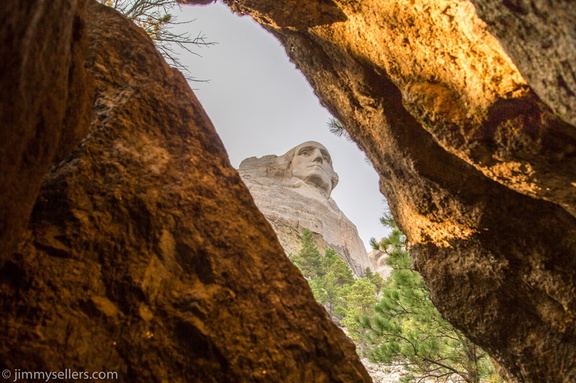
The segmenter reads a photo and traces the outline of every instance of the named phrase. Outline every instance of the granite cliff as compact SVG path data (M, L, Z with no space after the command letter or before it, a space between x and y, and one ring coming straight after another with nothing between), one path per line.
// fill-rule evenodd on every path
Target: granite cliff
M348 264L357 276L362 276L367 267L375 269L353 223L347 218L330 196L338 181L338 177L332 168L332 162L326 148L315 142L306 142L290 150L282 156L270 155L259 158L252 157L245 160L240 164L239 173L254 199L257 206L271 224L287 254L297 254L300 250L302 233L308 228L315 236L316 243L322 253L328 248L335 250ZM329 187L321 190L315 179L307 180L315 175L315 169L319 169L318 162L329 165L326 170L327 178L331 178ZM291 170L301 150L310 150L304 152L306 159L304 173ZM320 148L325 152L326 161L322 161L322 154L316 149L316 156L309 148Z

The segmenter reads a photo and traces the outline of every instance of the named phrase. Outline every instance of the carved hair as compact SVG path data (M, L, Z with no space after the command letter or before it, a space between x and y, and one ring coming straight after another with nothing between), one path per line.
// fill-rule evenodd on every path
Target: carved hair
M304 145L308 144L316 146L319 145L323 147L320 143L313 141L308 141L294 147L281 156L271 155L264 156L260 158L253 157L245 159L240 165L239 170L243 178L269 178L277 180L283 180L292 178L291 168L292 162L296 154L296 149ZM330 192L335 188L339 180L337 173L332 169L330 174L331 182L331 187Z

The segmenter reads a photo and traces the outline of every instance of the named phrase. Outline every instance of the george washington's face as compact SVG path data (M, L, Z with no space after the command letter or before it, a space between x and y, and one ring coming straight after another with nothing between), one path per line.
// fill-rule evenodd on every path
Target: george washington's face
M335 185L332 180L337 177L332 167L332 161L330 155L324 146L315 142L305 142L295 148L294 155L290 167L292 176L302 179L306 183L314 185L324 191L329 195Z

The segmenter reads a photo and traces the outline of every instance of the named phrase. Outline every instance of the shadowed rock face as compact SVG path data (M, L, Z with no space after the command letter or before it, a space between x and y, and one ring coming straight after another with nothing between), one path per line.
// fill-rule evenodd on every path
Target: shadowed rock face
M28 371L116 371L120 382L366 382L371 381L355 354L353 345L316 304L304 279L283 253L272 230L254 204L236 171L232 168L214 128L181 74L168 67L144 32L112 10L91 2L86 17L79 6L77 25L89 44L81 56L95 84L94 113L89 132L71 153L53 143L49 150L62 160L54 163L45 177L26 230L21 235L16 251L7 251L0 263L0 304L3 313L0 328L1 369ZM29 104L14 105L14 110L29 118L46 119L48 133L58 135L72 116L63 117L66 104L38 92L39 108L19 110ZM86 108L85 83L53 79L70 101ZM66 52L66 46L53 50L31 51L28 60L45 61L49 72L64 64L51 56ZM59 19L38 2L15 23L25 24L31 14ZM42 171L34 170L34 178L24 173L21 183L38 183ZM44 46L61 41L49 34L34 37L50 39ZM15 64L10 70L19 70L26 77L30 68ZM46 155L37 162L47 170L51 157ZM24 207L16 213L21 223L27 220ZM19 125L14 123L1 127L15 133ZM82 43L67 39L68 49ZM75 2L58 2L58 6L71 7ZM44 113L57 105L59 113ZM17 32L7 31L3 42ZM61 15L63 19L72 17L73 11ZM2 147L2 155L14 148ZM35 189L26 198L35 199Z
M25 227L44 175L53 160L57 157L61 159L72 149L87 132L92 112L91 101L93 94L90 78L84 70L85 38L80 16L85 12L85 0L56 0L42 3L5 0L0 3L0 36L2 41L0 59L0 141L2 147L0 154L0 257L4 257L13 251L21 232Z
M412 247L413 262L423 275L442 314L484 348L521 382L576 382L576 130L574 125L574 21L576 17L573 2L549 1L545 9L532 1L474 1L484 21L477 16L474 5L468 1L338 0L327 2L224 0L237 13L251 15L281 41L290 57L307 77L321 100L344 124L352 137L363 148L381 176L381 188ZM329 8L334 17L330 23L322 7ZM293 22L301 15L307 19L304 25Z

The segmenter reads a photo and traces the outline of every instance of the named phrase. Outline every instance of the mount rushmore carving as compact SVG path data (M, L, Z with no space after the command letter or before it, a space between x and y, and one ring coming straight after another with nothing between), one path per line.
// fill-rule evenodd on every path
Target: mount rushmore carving
M316 239L318 247L322 250L329 247L335 250L350 266L357 275L362 275L366 267L374 268L355 226L344 214L330 196L339 181L338 175L334 170L331 156L327 149L319 142L309 141L296 146L281 156L269 155L259 158L253 157L246 159L240 164L239 172L243 180L248 187L258 207L272 225L287 253L298 253L300 246L300 237L305 229L311 230Z

